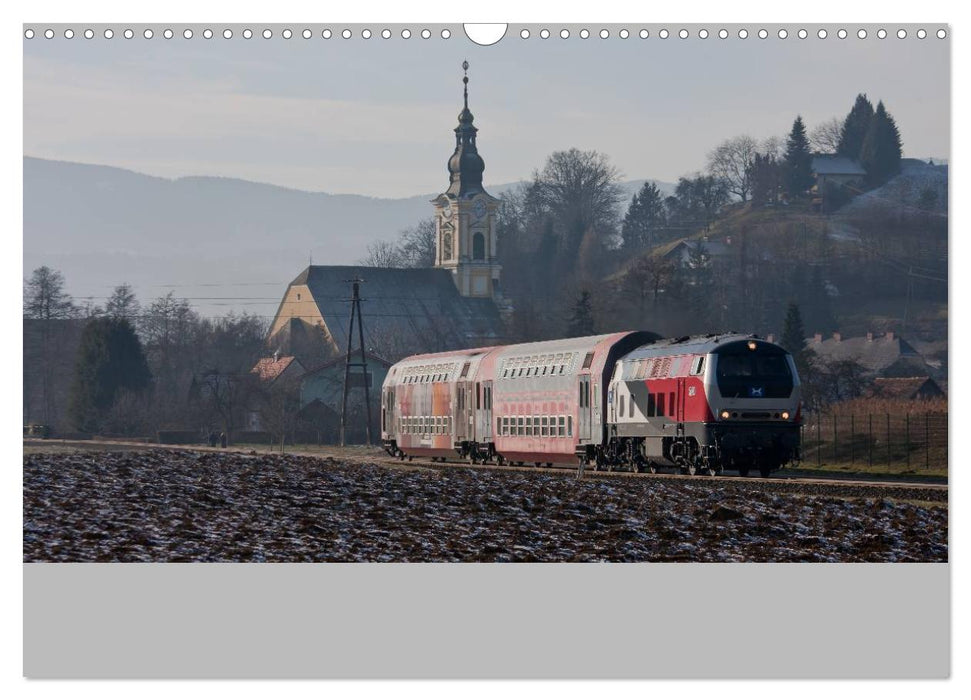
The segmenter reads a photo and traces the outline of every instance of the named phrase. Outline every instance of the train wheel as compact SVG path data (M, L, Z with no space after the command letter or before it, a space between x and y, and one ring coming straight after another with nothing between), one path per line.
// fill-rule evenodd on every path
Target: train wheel
M405 454L403 451L399 451L398 453L398 457L400 461L403 461L405 458Z
M652 474L656 474L657 472L657 466L655 462L651 461L649 461L646 468L647 472Z
M767 478L771 475L772 469L771 467L760 467L759 471L761 478Z
M539 468L540 467L542 463L540 462L534 462L534 466L537 468Z
M551 468L553 465L553 463L549 462L547 462L546 465L547 468Z
M697 469L694 464L689 464L682 468L682 473L691 476L695 476Z
M717 475L718 471L713 467L707 467L705 471L708 476L713 477Z
M749 474L749 468L747 467L739 467L738 470L739 476L743 477L747 477Z

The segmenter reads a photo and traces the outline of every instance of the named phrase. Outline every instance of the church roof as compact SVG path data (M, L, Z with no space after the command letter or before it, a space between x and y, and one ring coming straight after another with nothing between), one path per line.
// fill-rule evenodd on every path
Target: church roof
M435 268L405 269L356 266L325 266L313 265L301 272L290 284L307 286L339 351L346 350L350 310L351 289L348 280L359 278L365 280L361 285L361 306L366 348L391 356L462 348L477 344L490 344L501 339L503 326L497 306L491 298L468 298L461 296L448 270ZM358 347L356 330L353 345Z

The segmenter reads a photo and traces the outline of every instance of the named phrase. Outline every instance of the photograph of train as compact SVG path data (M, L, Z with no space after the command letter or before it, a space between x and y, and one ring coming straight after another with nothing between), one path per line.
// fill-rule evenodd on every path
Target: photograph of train
M50 678L122 671L162 679L171 667L190 677L432 676L533 677L812 674L877 677L885 672L862 653L877 648L893 674L910 672L925 656L947 665L951 546L949 422L951 27L938 23L528 23L479 26L503 32L488 42L458 23L288 22L26 23L23 28L22 403L22 543L25 676L40 677L41 661L65 650Z
M792 356L779 346L751 336L717 335L660 340L642 331L410 357L391 367L383 389L381 420L383 445L392 456L443 459L460 456L472 463L546 464L578 462L581 466L655 473L659 465L674 466L683 474L721 474L727 467L746 477L753 470L765 477L798 458L800 422L799 380Z
M907 26L884 40L835 28L737 27L665 37L660 26L515 26L496 45L478 45L456 26L110 25L24 26L23 560L29 562L939 562L948 561L948 39L934 27ZM650 92L628 90L656 65L666 65Z

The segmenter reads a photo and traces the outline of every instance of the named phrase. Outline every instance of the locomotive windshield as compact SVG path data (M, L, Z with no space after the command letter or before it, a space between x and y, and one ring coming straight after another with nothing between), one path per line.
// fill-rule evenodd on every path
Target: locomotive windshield
M718 354L716 375L720 394L726 398L784 398L790 396L793 388L793 378L785 354L763 354L758 351L746 350Z

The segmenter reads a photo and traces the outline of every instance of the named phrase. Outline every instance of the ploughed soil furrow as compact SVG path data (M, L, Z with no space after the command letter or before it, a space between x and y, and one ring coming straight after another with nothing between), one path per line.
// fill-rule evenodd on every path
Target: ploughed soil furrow
M944 562L948 560L947 503L931 507L896 499L912 496L869 489L840 496L756 488L739 480L641 479L573 479L569 474L489 471L455 467L447 469L389 469L363 459L360 463L330 458L168 450L28 454L24 458L24 562L296 562L457 561L491 562L668 561L715 562Z

